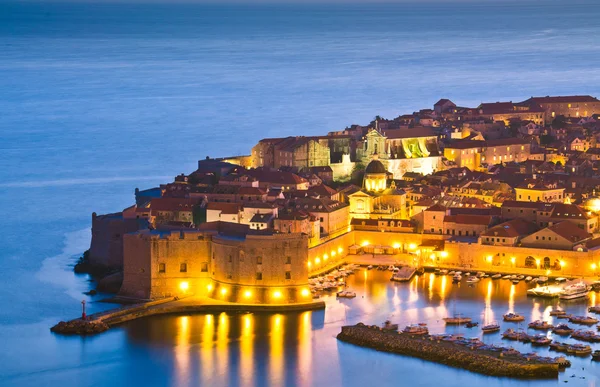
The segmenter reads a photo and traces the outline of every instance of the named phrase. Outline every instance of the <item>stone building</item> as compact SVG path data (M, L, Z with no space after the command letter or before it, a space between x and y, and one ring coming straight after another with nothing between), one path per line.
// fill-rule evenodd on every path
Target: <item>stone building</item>
M565 187L560 187L557 183L551 182L546 183L540 179L530 179L525 181L516 187L515 188L517 201L540 202L563 202L565 198Z
M322 166L328 166L330 162L330 151L327 139L316 137L311 137L298 136L294 137L264 139L252 148L252 164L253 168L264 167L278 168L284 166L300 168L304 168Z
M141 299L152 299L180 295L202 295L229 302L269 304L287 304L308 302L312 299L308 286L308 270L307 265L308 249L307 236L302 234L253 234L246 228L228 229L213 223L211 230L159 231L143 231L126 235L124 239L124 280L119 295Z
M551 123L554 118L558 116L573 117L588 117L594 114L600 113L600 100L594 97L587 95L581 96L558 96L532 97L522 103L540 106L545 110L545 119L546 123Z

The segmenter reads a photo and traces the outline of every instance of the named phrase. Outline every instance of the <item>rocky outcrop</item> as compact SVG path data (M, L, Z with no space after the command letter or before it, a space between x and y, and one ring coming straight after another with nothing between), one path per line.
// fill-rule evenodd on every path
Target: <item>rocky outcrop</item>
M69 335L87 335L100 333L105 331L109 329L109 326L105 323L101 321L91 321L78 319L66 322L62 321L57 324L50 329L52 332L57 333Z
M495 376L530 379L535 378L557 378L559 370L557 363L538 362L533 359L503 357L499 354L476 350L451 343L434 340L427 336L413 336L392 331L386 331L376 327L366 326L360 323L355 326L349 326L343 327L337 338L342 341L361 346L372 348L377 350L411 356L487 375Z
M110 293L118 293L121 287L123 280L123 272L118 272L107 276L103 278L98 281L97 289L99 292Z

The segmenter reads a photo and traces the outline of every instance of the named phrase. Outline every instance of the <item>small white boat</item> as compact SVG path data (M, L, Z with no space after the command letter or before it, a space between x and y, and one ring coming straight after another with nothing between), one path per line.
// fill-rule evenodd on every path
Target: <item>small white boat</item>
M462 280L462 276L459 274L455 274L453 277L453 282L460 282Z
M515 279L521 280L525 279L525 276L524 275L520 275Z
M464 324L468 323L472 321L472 319L468 317L463 317L460 315L456 315L453 317L448 317L443 319L447 325L457 325Z
M348 290L344 290L337 293L336 294L337 297L342 298L354 298L356 297L356 293L352 291Z
M555 279L555 281L560 283L563 282L567 281L567 279L563 277L559 277Z
M469 283L476 283L480 281L480 278L479 278L475 276L471 276L467 278L466 282Z
M493 275L490 277L493 279L498 279L502 278L502 275L498 273Z
M537 278L537 282L540 283L544 283L548 281L548 277L542 276L541 276Z
M369 265L367 268L367 270L369 270L373 269L373 265Z
M416 335L424 335L429 333L428 330L427 325L423 323L419 324L412 324L405 327L402 332L407 334Z
M560 299L565 299L567 300L585 297L589 294L589 288L584 282L580 282L575 284L571 285L565 287L563 291L559 296Z
M510 279L511 277L511 275L505 275L501 278L504 279Z
M447 269L443 269L441 270L440 271L440 275L444 275L448 274L448 270Z
M500 330L500 326L499 324L494 322L495 323L488 324L483 326L482 329L483 333L492 333Z
M462 271L456 271L456 273L454 274L461 275L462 275Z
M477 272L476 275L478 278L484 277L485 275L485 273L483 272Z
M452 276L456 274L456 272L455 271L451 271L447 274Z
M533 279L531 276L527 276L525 279L525 281L529 282L530 281Z
M464 273L466 274L464 275L468 277L472 275L471 274L470 272L466 272L468 273Z

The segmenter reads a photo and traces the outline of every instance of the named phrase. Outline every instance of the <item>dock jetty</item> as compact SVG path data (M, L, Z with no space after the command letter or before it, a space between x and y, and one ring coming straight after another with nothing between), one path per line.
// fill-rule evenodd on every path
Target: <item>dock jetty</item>
M526 357L519 355L461 345L451 342L441 340L431 335L425 335L417 336L384 329L377 326L369 326L359 323L353 326L344 326L337 336L339 340L356 345L418 358L491 376L506 377L525 379L542 379L557 378L559 373L559 362L548 358Z

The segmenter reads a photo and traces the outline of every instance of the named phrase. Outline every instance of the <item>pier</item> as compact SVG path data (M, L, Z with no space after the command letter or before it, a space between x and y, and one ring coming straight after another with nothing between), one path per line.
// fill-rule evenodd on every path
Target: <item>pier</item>
M83 335L100 333L120 324L137 319L151 316L167 314L214 313L228 312L235 313L249 313L253 312L280 313L324 309L326 304L320 300L313 301L308 303L286 304L244 304L223 302L204 297L188 297L184 298L168 298L129 305L90 315L84 319L80 318L60 322L51 328L52 332L64 334L76 334Z
M375 349L381 351L394 353L418 358L491 376L506 377L525 379L542 379L557 378L559 373L559 361L546 358L528 358L521 355L483 349L477 349L471 346L465 346L450 342L443 341L429 335L417 336L389 330L384 330L376 326L368 326L361 323L354 326L344 326L337 336L339 340L356 345Z

